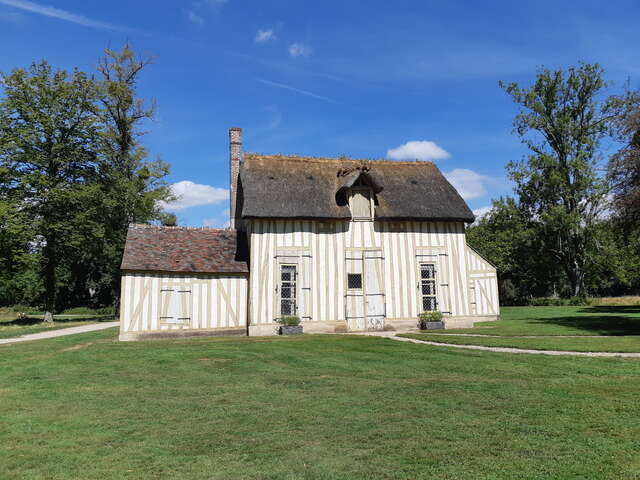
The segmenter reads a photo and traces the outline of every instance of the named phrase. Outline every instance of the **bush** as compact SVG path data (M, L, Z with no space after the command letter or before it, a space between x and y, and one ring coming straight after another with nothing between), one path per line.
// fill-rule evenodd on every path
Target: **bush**
M284 326L296 326L300 324L300 318L297 316L284 316L277 319L276 318L276 322Z
M423 312L418 315L419 321L419 325L420 329L426 329L425 323L436 322L441 322L443 318L443 314L439 311L430 311L428 312Z
M530 306L582 306L587 305L587 299L580 297L563 298L551 297L541 297L539 298L534 298L528 299L527 304Z
M115 311L114 307L110 306L111 307L104 307L95 309L87 307L77 307L71 308L64 310L63 314L76 315L114 315Z

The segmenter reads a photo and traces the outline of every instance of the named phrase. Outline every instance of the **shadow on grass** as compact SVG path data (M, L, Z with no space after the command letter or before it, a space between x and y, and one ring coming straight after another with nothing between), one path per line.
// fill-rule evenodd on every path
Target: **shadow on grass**
M594 306L581 308L577 313L590 315L566 316L562 316L537 319L532 323L545 324L555 324L563 326L576 328L592 332L595 334L616 336L633 335L640 335L640 306Z
M104 315L106 316L95 316L97 317L88 316L62 317L62 318L54 316L54 324L59 324L90 321L93 322L101 322L114 321L114 316ZM32 326L45 323L44 322L42 317L27 316L22 318L17 318L13 320L0 322L0 326Z

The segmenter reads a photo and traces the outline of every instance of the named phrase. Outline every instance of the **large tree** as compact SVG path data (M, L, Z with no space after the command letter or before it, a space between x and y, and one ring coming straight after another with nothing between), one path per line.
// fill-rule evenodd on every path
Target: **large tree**
M627 231L637 228L640 223L640 92L628 90L624 95L612 97L611 102L612 109L615 113L614 120L614 136L622 145L618 152L612 157L609 163L609 172L613 181L614 189L614 205L617 219L623 223Z
M98 93L96 83L85 74L77 70L70 73L63 70L54 71L45 61L32 65L28 70L16 69L10 74L1 76L5 96L0 101L0 198L5 206L4 210L16 212L33 235L30 248L39 251L44 292L45 319L51 322L59 286L58 277L60 268L84 250L98 228L90 207L95 197L95 182L98 166L97 160L99 129L94 109Z
M108 283L110 294L117 301L119 293L119 266L129 223L144 223L163 218L159 208L159 201L171 199L169 188L164 180L169 171L169 165L159 159L151 160L141 142L146 122L154 118L155 103L146 101L138 96L137 87L140 74L152 60L137 57L129 45L125 44L121 51L106 49L104 57L100 58L97 69L100 75L100 96L98 114L101 120L101 159L100 170L103 193L102 216L105 227L105 242L99 253L104 262L96 267L94 287L96 282Z
M593 228L604 208L608 185L606 179L598 173L599 147L602 137L607 133L610 119L607 100L602 98L605 86L602 69L597 65L581 64L566 70L541 69L531 87L522 87L515 83L500 85L521 108L514 120L514 130L531 153L524 161L508 163L508 173L515 184L521 207L530 221L539 224L543 231L543 253L555 259L565 272L572 296L585 296L585 276L589 259L587 252L593 239Z

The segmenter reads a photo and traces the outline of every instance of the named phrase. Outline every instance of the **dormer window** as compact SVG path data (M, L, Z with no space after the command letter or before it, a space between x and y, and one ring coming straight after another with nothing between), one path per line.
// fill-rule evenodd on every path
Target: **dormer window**
M371 221L373 217L372 214L372 193L371 189L367 184L366 186L360 177L350 189L349 196L349 204L353 221Z

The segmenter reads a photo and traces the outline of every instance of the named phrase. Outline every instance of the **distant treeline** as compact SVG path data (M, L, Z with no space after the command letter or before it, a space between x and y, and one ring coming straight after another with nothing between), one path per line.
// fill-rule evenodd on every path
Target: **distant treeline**
M106 50L95 72L55 70L45 61L1 75L0 118L0 305L21 304L40 307L49 313L74 306L104 307L117 303L119 288L119 268L128 223L162 220L163 215L158 208L158 201L170 199L169 190L164 180L169 166L159 159L150 160L140 141L143 123L154 116L154 104L137 97L136 86L139 75L150 60L138 58L127 44L121 51Z
M557 296L579 300L587 296L613 296L638 293L640 289L640 93L627 88L618 95L607 95L608 86L598 65L581 64L567 70L540 70L532 86L524 88L516 84L500 85L521 109L514 121L514 132L528 148L529 154L525 159L507 164L508 177L515 183L515 196L494 200L491 211L468 230L468 241L498 267L502 304L525 304L533 297ZM600 147L603 140L614 141L620 148L608 159Z

